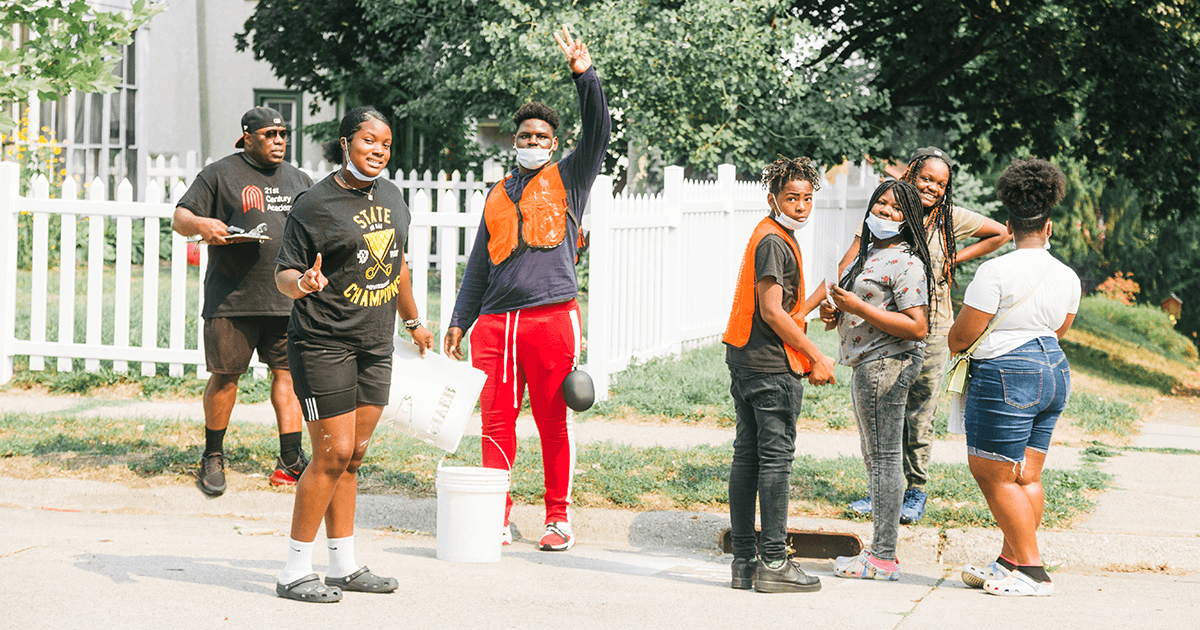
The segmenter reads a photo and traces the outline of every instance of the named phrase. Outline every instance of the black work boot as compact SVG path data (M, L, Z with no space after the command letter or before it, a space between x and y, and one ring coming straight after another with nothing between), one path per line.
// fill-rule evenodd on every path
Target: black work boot
M731 566L732 577L731 588L742 590L750 590L753 586L753 578L757 563L757 558L735 558Z
M820 590L821 586L819 578L807 575L792 562L785 559L779 568L773 569L766 564L760 556L755 570L753 580L753 587L757 592L770 593L816 592Z

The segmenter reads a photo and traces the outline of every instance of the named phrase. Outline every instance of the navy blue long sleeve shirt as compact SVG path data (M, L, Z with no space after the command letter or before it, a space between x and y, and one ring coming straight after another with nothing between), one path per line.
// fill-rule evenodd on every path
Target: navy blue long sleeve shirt
M485 220L481 221L449 326L467 330L481 314L495 314L566 301L576 297L578 288L575 272L576 238L592 186L603 165L611 128L609 108L598 77L593 66L574 79L580 105L582 133L575 150L557 163L568 201L567 234L560 246L551 249L519 248L499 264L493 264L488 254L489 235ZM522 174L517 170L496 185L503 185L510 200L519 201L526 185L538 171Z

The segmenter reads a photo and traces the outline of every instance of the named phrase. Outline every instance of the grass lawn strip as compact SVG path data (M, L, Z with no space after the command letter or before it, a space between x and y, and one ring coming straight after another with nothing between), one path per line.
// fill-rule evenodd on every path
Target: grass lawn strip
M29 457L52 474L64 469L78 470L122 466L140 477L192 476L203 446L195 437L195 423L172 420L97 420L50 414L0 414L0 458ZM732 446L701 446L687 448L637 447L600 441L579 450L574 488L575 504L582 507L612 507L637 510L665 510L728 511L727 488ZM434 480L441 450L390 431L379 431L360 471L360 490L365 493L398 493L416 497L435 497ZM793 511L798 514L858 519L845 511L845 504L867 493L865 474L860 458L845 456L827 460L801 455L794 463L792 482ZM928 490L931 499L922 525L939 528L996 526L966 465L933 464ZM1095 465L1111 452L1098 445L1082 467L1072 471L1048 470L1042 474L1047 496L1044 527L1067 527L1077 517L1093 509L1095 493L1106 488L1111 478ZM230 427L225 442L230 468L241 473L267 475L273 469L278 443L273 426L237 425ZM512 495L519 503L540 504L543 486L540 447L536 437L520 440L520 454L512 475ZM444 465L479 465L479 439L465 439L456 455L445 458Z

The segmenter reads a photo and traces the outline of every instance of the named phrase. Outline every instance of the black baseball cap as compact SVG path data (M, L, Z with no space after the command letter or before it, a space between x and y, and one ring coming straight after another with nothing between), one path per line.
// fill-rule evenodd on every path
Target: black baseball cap
M926 157L936 157L944 161L949 167L953 168L954 164L948 153L936 147L929 146L917 149L909 161L910 164L919 158Z
M265 127L281 126L289 128L281 113L271 107L253 107L245 113L241 120L241 128L243 133L256 131ZM244 135L239 137L235 143L235 148L244 148Z

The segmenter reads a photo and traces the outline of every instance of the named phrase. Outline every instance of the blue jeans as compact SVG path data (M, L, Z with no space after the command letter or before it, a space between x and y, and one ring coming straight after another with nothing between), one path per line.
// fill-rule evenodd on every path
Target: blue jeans
M1056 422L1068 400L1070 391L1070 367L1055 337L1039 337L999 357L971 362L965 417L969 455L1000 461L1023 463L1027 448L1043 453L1047 452Z
M854 368L851 390L861 449L866 469L872 506L873 529L871 553L882 560L895 561L900 514L907 482L903 469L903 453L905 429L905 413L910 389L922 371L923 357L920 348L911 351L863 363Z
M786 536L791 469L795 451L796 421L801 409L803 381L790 373L776 374L750 372L730 366L731 382L730 392L735 404L736 418L736 433L729 482L729 497L732 547L735 558L753 558L755 554L755 502L757 497L760 507L762 532L759 554L765 562L787 558Z

